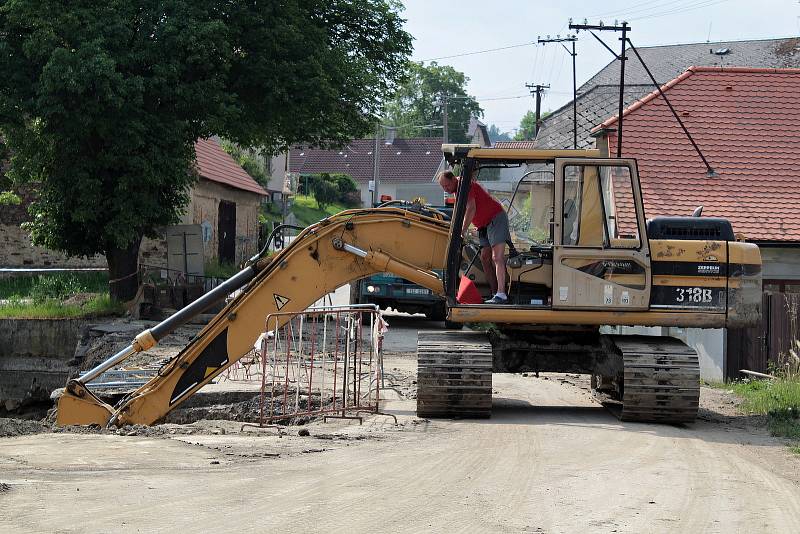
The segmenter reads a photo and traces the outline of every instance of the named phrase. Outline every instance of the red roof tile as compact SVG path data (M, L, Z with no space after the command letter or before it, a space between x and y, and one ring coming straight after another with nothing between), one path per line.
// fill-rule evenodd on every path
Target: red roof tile
M623 156L637 158L647 216L672 215L689 215L698 206L704 206L703 215L724 217L730 220L736 232L742 232L751 241L800 241L800 154L796 151L800 143L800 69L777 69L693 67L662 87L682 120L718 176L708 178L704 165L658 92L651 93L624 110ZM609 153L616 153L616 134L608 133ZM594 129L614 128L617 118L613 117Z
M255 193L264 196L268 194L230 155L226 153L214 139L200 139L195 144L197 166L199 175L203 178L235 188Z
M381 181L385 183L409 183L432 182L443 160L441 148L442 142L441 138L397 138L390 144L386 145L383 139L379 140L380 152L379 156ZM341 150L326 150L314 148L295 148L291 150L289 166L291 172L302 174L335 173L349 174L357 182L363 184L373 179L373 161L374 139L359 139L353 141Z

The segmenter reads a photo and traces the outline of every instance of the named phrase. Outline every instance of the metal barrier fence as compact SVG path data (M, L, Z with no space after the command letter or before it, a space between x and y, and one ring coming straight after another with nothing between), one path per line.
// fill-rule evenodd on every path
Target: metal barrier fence
M273 313L266 318L266 330L254 357L260 364L261 386L259 426L264 426L276 421L306 416L321 416L362 420L358 413L379 413L380 391L383 379L383 366L381 345L386 326L376 305L352 305L314 307L300 313ZM253 372L245 371L251 377Z

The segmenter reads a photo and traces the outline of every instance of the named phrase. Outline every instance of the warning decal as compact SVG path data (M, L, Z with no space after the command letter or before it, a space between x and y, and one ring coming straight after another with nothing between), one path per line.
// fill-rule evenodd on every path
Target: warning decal
M290 300L288 297L282 296L278 294L273 294L277 310L280 311Z

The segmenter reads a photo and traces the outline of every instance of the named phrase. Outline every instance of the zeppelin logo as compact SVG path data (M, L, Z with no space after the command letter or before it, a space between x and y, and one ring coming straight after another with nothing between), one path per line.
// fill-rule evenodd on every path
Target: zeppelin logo
M604 260L603 265L605 268L623 270L629 270L633 269L633 263L629 261L608 260Z
M705 275L720 275L720 266L715 264L709 265L705 265L701 264L697 266L697 270L698 274Z

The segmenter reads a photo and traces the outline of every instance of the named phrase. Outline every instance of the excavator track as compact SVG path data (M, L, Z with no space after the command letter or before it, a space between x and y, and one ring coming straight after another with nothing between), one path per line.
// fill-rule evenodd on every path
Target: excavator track
M418 342L417 413L419 417L440 418L454 417L467 418L487 418L491 416L492 394L492 347L485 334L478 332L440 331L419 331Z
M697 353L680 340L664 336L613 336L613 342L622 358L624 380L622 390L622 407L619 417L624 421L656 422L663 423L681 423L694 421L698 412L700 385L700 367Z

